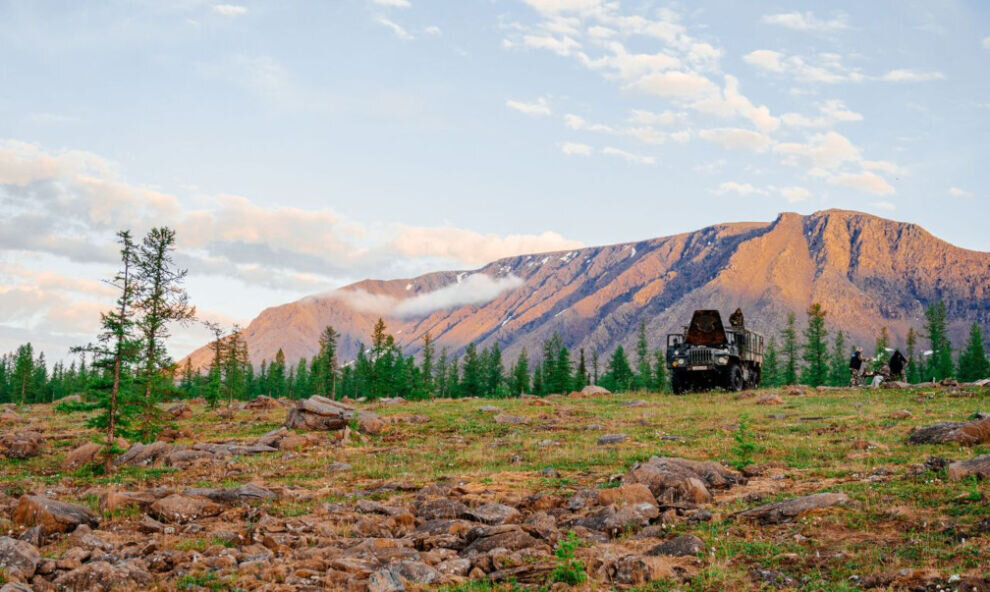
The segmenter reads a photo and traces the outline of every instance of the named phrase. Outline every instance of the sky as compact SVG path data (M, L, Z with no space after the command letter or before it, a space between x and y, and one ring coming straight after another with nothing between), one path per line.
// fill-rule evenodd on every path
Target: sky
M472 269L499 257L664 236L727 221L773 220L779 212L848 208L922 225L937 236L968 249L990 251L986 154L990 132L990 3L976 1L778 2L668 2L589 0L371 0L202 2L198 0L79 2L0 0L0 353L29 340L53 359L64 359L69 347L91 341L114 292L101 281L113 275L118 257L113 234L126 227L139 237L153 226L168 225L178 232L176 260L190 272L185 286L202 319L245 324L263 309L369 277L399 278L442 269ZM207 340L202 328L179 327L169 343L179 357Z

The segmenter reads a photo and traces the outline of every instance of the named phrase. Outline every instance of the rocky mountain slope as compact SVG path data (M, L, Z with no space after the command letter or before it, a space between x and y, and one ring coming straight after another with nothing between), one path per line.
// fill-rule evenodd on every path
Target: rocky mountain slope
M367 339L377 318L382 315L401 346L409 353L417 351L426 332L453 352L473 341L483 347L498 342L509 360L523 347L537 355L542 341L557 331L569 348L608 353L618 344L631 345L641 319L646 320L653 347L663 347L665 334L684 325L696 308L719 308L726 314L741 306L749 326L771 334L783 326L788 312L796 312L802 325L803 312L812 301L823 303L831 332L840 329L869 351L880 327L887 326L895 343L902 343L909 327L921 328L925 306L938 299L946 301L954 343L961 344L967 324L976 321L990 330L990 254L957 248L917 226L850 211L828 210L806 216L786 212L770 223L727 223L677 235L637 242L500 259L475 271L430 273L413 279L363 281L332 292L264 310L245 330L253 364L272 358L281 347L290 363L317 352L319 332L330 324L342 334L342 358L350 359ZM194 366L205 366L210 356L205 346L191 355ZM487 292L488 301L478 302L478 292Z

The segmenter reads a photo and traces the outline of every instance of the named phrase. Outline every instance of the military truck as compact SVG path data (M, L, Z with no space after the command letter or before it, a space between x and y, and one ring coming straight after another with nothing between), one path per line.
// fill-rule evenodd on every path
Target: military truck
M671 374L672 390L677 394L698 390L721 388L730 391L740 391L746 388L756 387L760 382L764 350L764 335L744 328L742 312L738 309L730 318L730 328L724 327L718 310L695 310L689 325L684 328L684 333L667 335L666 365Z

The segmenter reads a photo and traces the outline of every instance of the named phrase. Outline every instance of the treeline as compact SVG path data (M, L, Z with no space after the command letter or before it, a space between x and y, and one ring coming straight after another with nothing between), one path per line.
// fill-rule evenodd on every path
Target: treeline
M767 386L802 384L813 386L847 386L850 382L849 360L857 347L862 347L864 362L868 370L878 372L889 362L892 351L899 348L894 344L887 328L882 328L873 345L872 352L866 347L847 342L845 334L840 330L830 338L826 323L827 312L818 304L812 304L806 312L807 324L799 339L795 314L789 314L785 327L768 340L762 370L762 385ZM945 303L940 301L929 306L925 313L925 322L920 336L914 328L910 328L904 340L902 353L907 361L904 373L907 382L917 383L954 377L962 381L971 381L990 377L990 361L986 356L982 331L977 322L971 325L966 344L954 360L953 348L948 336ZM929 346L927 351L919 350L919 337L925 340Z
M430 333L424 334L419 359L402 353L383 320L378 319L367 346L361 344L354 360L341 364L337 354L339 334L333 327L326 327L320 337L318 353L310 359L302 358L294 365L287 365L284 353L280 348L272 361L263 360L257 372L247 360L248 352L238 330L225 337L217 332L213 347L213 361L205 373L195 373L188 359L180 374L179 390L189 397L202 397L212 402L221 399L249 399L261 395L276 397L303 398L318 394L334 397L371 398L397 396L409 399L449 398L476 396L495 398L517 396L523 393L542 395L579 390L589 384L597 384L614 391L642 390L663 391L668 389L663 350L650 350L645 325L641 323L632 361L620 345L607 360L600 361L596 351L589 358L581 348L574 357L557 333L543 342L539 360L532 360L525 347L515 359L506 363L498 343L479 349L475 343L469 344L461 354L451 354L445 346L438 351Z

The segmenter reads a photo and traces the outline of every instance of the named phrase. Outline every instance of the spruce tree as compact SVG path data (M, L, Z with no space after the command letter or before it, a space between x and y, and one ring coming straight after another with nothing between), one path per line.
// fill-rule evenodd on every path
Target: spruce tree
M844 386L849 384L849 375L848 364L844 333L840 331L836 334L833 345L830 362L829 381L829 385L834 386Z
M926 368L927 378L933 378L938 381L949 377L953 374L952 349L947 333L946 318L946 309L944 301L939 301L928 307L925 313L926 321L925 326L926 336L930 344L931 354Z
M959 357L958 380L968 382L990 377L990 362L987 358L984 346L984 340L982 330L979 324L974 322L971 326L966 344Z
M19 400L20 405L24 406L26 402L30 400L34 392L34 384L32 380L34 369L34 357L32 343L27 343L17 348L14 364L13 377L13 381Z
M274 359L269 367L268 380L268 388L271 396L275 398L284 397L287 393L287 388L286 359L281 347L277 351Z
M653 391L658 393L667 392L666 357L664 350L655 350L654 355L655 359L653 377L651 387Z
M317 394L336 399L336 391L338 372L338 365L337 342L339 334L333 327L328 325L323 330L320 336L318 353L310 370L313 377L314 389Z
M434 369L434 354L435 347L430 332L426 332L423 337L423 346L421 351L420 384L418 389L420 398L432 398L435 392L435 388L433 375Z
M232 408L233 400L243 398L247 389L247 369L250 363L248 358L249 354L247 344L243 337L242 330L235 326L231 332L225 339L221 349L222 363L223 390L227 393L228 409Z
M482 367L475 344L472 341L465 350L462 365L461 392L466 396L480 396L482 393Z
M580 348L579 353L579 361L574 378L574 389L579 391L587 385L589 380L588 371L586 365L584 348Z
M775 338L771 337L766 347L763 362L761 366L761 384L764 386L779 386L781 377L780 373L778 353Z
M797 374L798 366L798 348L796 328L795 329L796 319L794 313L789 313L787 319L787 323L785 327L781 332L783 343L781 354L783 359L783 366L781 372L781 376L779 383L785 385L792 385L797 383L798 378Z
M610 390L616 392L626 392L632 389L634 385L635 377L623 347L619 344L609 361L603 381L604 386Z
M827 382L829 375L829 361L827 343L827 331L825 327L825 320L826 313L819 303L813 303L807 311L808 325L804 332L805 342L803 346L803 359L806 364L802 372L802 382L811 386L821 386Z
M215 408L223 393L224 345L224 330L218 323L212 322L203 322L204 326L213 334L213 340L211 344L211 348L213 356L208 373L208 385L206 390L204 396L211 409Z
M570 392L573 380L572 373L572 365L568 348L561 346L557 351L556 361L553 365L553 386L551 392L564 394Z
M448 354L447 349L444 345L441 350L434 373L434 391L437 396L442 398L448 396Z
M597 349L592 351L592 373L591 380L592 384L598 384L599 378L599 355Z
M524 347L520 352L514 365L511 372L511 394L518 396L523 393L527 393L530 388L529 363L527 349Z

